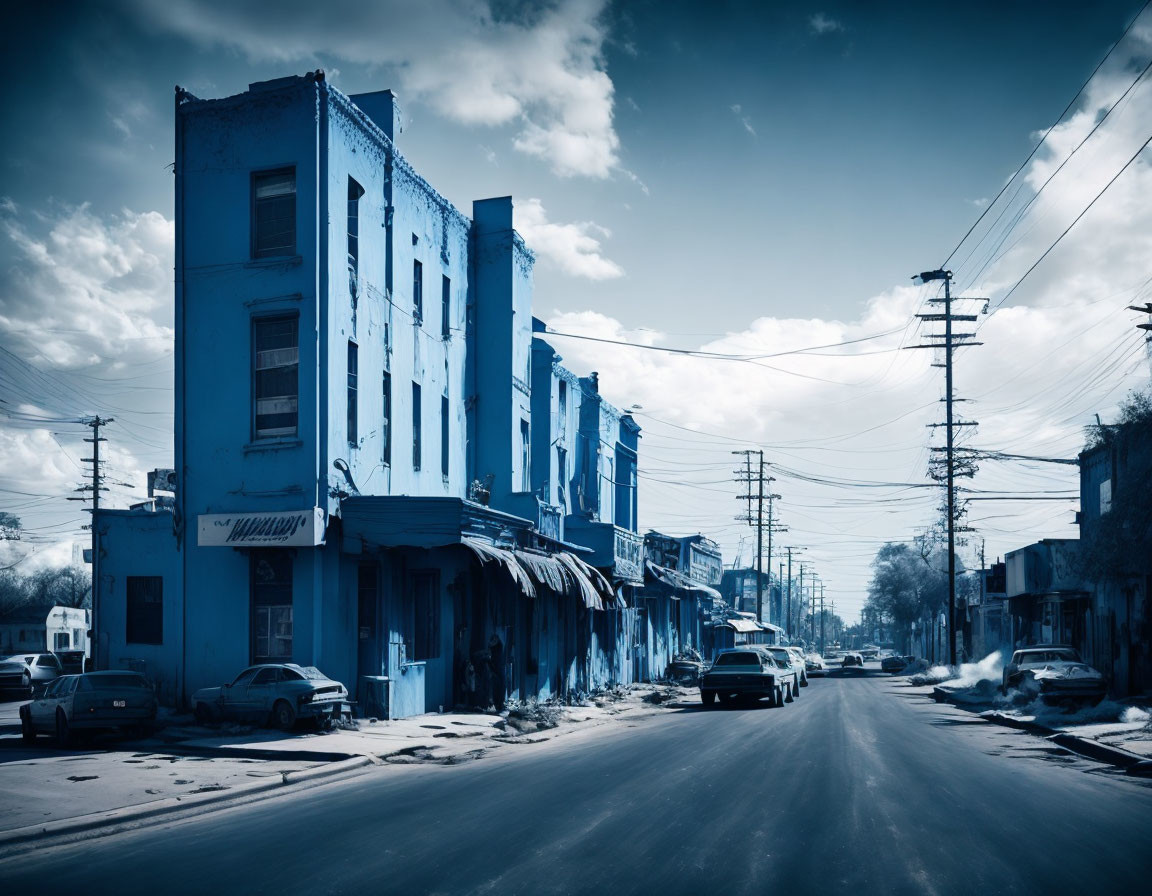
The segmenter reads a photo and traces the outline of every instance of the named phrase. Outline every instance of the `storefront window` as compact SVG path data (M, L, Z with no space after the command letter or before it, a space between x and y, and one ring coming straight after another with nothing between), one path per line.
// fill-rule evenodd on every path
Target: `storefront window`
M252 658L252 663L287 662L292 660L293 615L292 610L292 557L290 552L282 550L253 551L251 558Z

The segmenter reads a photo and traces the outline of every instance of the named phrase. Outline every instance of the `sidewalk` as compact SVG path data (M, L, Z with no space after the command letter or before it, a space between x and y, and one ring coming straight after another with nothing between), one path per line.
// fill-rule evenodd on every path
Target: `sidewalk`
M543 706L507 711L501 715L477 713L434 713L396 721L358 721L355 729L338 729L328 732L288 732L231 725L214 728L196 725L190 715L170 715L152 738L129 742L104 738L81 750L60 750L43 738L35 745L23 745L18 735L0 736L0 767L6 806L0 817L0 848L59 834L73 834L245 796L251 796L333 775L361 773L371 766L425 764L453 765L477 760L495 751L514 756L516 749L599 726L627 723L700 701L696 690L658 685L637 685L629 690L591 698L586 706Z

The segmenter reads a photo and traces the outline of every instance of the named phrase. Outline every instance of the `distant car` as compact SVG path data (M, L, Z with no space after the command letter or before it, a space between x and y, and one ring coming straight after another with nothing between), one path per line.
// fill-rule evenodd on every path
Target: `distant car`
M789 646L786 648L799 664L800 686L804 687L808 686L808 668L804 653L800 647L794 646Z
M707 707L719 699L721 704L727 704L739 699L757 699L768 697L774 706L793 701L799 689L797 674L787 661L772 654L765 647L749 646L720 651L711 667L704 672L700 681L702 703Z
M805 664L802 656L798 656L793 650L799 648L791 648L784 646L767 645L760 648L772 653L776 658L785 661L795 673L800 687L804 686L807 680L807 673ZM798 690L796 696L800 696Z
M0 692L10 695L25 698L31 697L33 692L32 677L32 670L25 661L24 656L7 658L0 661Z
M875 659L879 656L880 650L878 647L872 646L866 646L859 651L859 653L863 659Z
M854 652L844 653L841 662L841 668L846 668L853 667L862 668L864 664L863 656L859 653Z
M1001 691L1006 694L1011 689L1034 693L1047 701L1083 700L1098 703L1104 698L1107 688L1103 675L1083 661L1075 649L1066 645L1038 645L1015 651L1010 661L1004 668Z
M49 684L42 695L20 708L21 729L24 742L34 742L40 733L54 734L58 745L65 747L72 745L76 732L97 729L129 731L146 727L156 719L157 700L151 686L141 674L129 671L101 671L59 677Z
M908 655L894 655L885 657L881 661L881 667L882 671L895 674L900 672L915 660L914 656Z
M703 663L697 661L685 659L674 659L667 664L664 676L667 681L686 687L695 687L699 685L700 677L704 667Z
M809 653L804 656L804 660L806 665L806 670L808 674L823 674L826 670L826 664L819 654L815 653Z
M13 660L22 660L30 670L31 674L33 693L42 693L50 682L61 676L64 670L60 661L54 653L26 653L15 655L9 658Z
M197 690L191 698L197 720L203 723L221 720L249 721L259 724L271 723L284 730L292 729L300 718L310 718L318 721L339 720L349 693L343 684L328 678L316 668L287 663L255 665L243 670L231 684Z

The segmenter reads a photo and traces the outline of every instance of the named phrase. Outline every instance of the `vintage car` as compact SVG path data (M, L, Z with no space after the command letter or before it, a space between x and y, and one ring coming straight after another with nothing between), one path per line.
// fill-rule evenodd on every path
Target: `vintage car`
M781 659L758 645L721 650L710 668L701 675L700 685L702 702L706 707L713 705L718 698L721 704L728 704L738 699L757 699L768 697L775 707L794 699L799 689L797 675L786 660Z
M27 653L15 655L8 659L15 661L22 661L28 668L31 678L31 686L34 693L42 693L50 682L62 675L64 670L60 661L54 653Z
M32 696L33 687L32 682L32 670L27 664L23 655L0 660L0 691L9 696L28 697Z
M805 654L804 659L807 673L810 674L822 675L826 672L827 668L823 658L816 652Z
M688 658L676 657L669 662L665 670L664 677L668 682L680 685L684 687L694 687L699 685L700 676L704 668L704 663Z
M897 674L903 671L907 666L913 662L915 658L910 655L893 655L884 657L881 661L881 671Z
M230 684L197 690L191 698L197 720L203 723L228 720L265 724L270 722L280 729L291 730L300 718L309 718L320 722L340 720L349 693L342 683L329 679L315 667L304 667L291 663L253 665L244 670Z
M34 742L40 733L53 734L59 746L66 747L73 743L76 732L102 729L129 732L147 728L156 718L158 702L149 682L140 673L115 670L60 676L51 682L40 697L20 707L21 732L25 742Z
M808 686L808 665L802 649L797 646L789 646L785 648L799 664L800 687L804 687Z
M844 654L841 660L841 669L854 667L862 669L864 664L863 656L857 652L849 652Z
M1001 690L1004 694L1013 689L1043 698L1046 702L1078 700L1099 703L1104 697L1108 688L1103 676L1099 671L1084 663L1075 648L1065 645L1036 645L1015 651L1010 661L1004 668Z
M777 658L787 663L794 672L799 686L804 686L807 682L807 671L803 657L798 655L799 648L772 645L761 648L768 651ZM799 696L798 688L795 696Z

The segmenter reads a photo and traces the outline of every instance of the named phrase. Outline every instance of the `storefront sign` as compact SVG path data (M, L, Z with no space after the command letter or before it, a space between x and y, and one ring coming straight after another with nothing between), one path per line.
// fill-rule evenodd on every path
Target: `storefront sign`
M324 539L324 513L322 508L314 506L311 510L259 513L205 514L198 517L198 546L249 547L303 546L310 547L322 544Z

